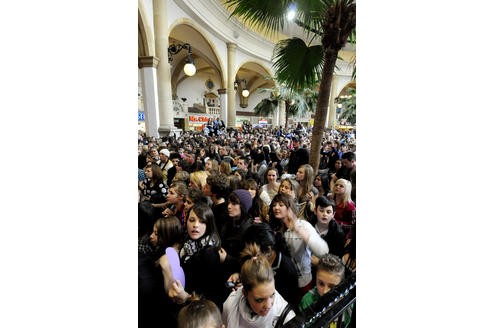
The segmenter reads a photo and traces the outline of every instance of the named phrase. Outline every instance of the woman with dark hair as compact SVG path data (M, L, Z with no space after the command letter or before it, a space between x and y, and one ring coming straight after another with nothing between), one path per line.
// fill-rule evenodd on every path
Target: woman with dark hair
M278 176L278 172L276 168L269 168L265 173L265 184L261 188L261 190L260 197L267 206L269 206L274 196L278 193L280 185L281 184L277 182Z
M254 244L258 245L262 254L266 257L269 263L270 263L275 275L275 287L286 300L295 308L297 307L298 291L298 280L297 269L295 265L287 254L288 251L287 246L282 239L277 242L275 234L268 224L264 223L259 224L254 224L248 228L245 232L243 240L245 245ZM286 253L281 252L283 249Z
M342 167L342 159L336 159L334 163L333 162L333 167L330 168L328 173L331 178L332 173L333 174L336 174Z
M158 165L154 164L148 164L145 168L145 173L146 177L143 181L139 182L139 189L141 192L141 201L145 200L149 201L153 204L165 203L166 199L167 191L167 184L163 181L162 172Z
M184 287L179 280L174 281L168 295L179 304L183 304L186 300L190 299L193 292L213 301L217 306L221 307L228 293L225 284L226 279L232 272L224 273L225 265L227 254L221 247L221 241L216 229L214 216L210 207L203 203L197 203L189 211L186 223L187 231L187 237L180 252L181 264L185 273L186 286Z
M268 222L268 206L264 204L260 197L261 192L259 187L258 189L258 183L252 178L248 178L250 179L245 180L242 185L244 189L248 191L251 195L252 199L252 205L249 211L249 215L253 218L253 222L256 223L264 222Z
M320 196L324 196L328 198L331 197L330 182L330 180L328 174L324 173L321 173L317 174L314 180L313 184L318 190L318 195Z
M311 271L311 255L315 255L316 257L320 257L329 252L328 244L319 236L314 227L307 221L296 217L296 205L293 199L283 194L277 194L272 201L270 208L270 224L275 232L282 235L289 248L290 254L295 263L298 270L298 274L299 300L311 287L312 276Z
M139 243L138 252L138 309L139 313L138 318L140 327L152 327L158 325L162 322L174 322L180 308L169 299L168 292L173 281L172 275L172 271L167 254L167 252L174 252L178 254L183 238L183 230L180 221L175 217L161 218L155 222L151 235L141 239Z
M189 190L186 196L184 204L184 211L187 218L187 216L189 211L196 203L200 203L208 204L208 200L201 190L197 189L189 189Z
M162 209L155 205L165 203L168 190L167 185L163 180L162 172L159 166L155 164L147 164L144 171L145 172L146 178L138 183L138 186L140 194L140 199L138 205L138 216L139 236L142 236L151 232L154 223L161 215Z
M247 190L241 189L234 190L229 196L227 208L228 210L228 219L224 224L220 234L223 246L227 253L235 258L239 258L239 255L244 246L242 242L243 235L245 231L252 223L251 217L248 215L252 205L252 199L250 194Z

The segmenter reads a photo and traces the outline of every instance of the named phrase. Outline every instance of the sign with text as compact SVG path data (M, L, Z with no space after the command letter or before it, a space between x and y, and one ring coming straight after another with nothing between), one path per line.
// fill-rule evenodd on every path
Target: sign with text
M190 115L189 118L189 123L207 123L209 119L208 117L204 116L196 116Z

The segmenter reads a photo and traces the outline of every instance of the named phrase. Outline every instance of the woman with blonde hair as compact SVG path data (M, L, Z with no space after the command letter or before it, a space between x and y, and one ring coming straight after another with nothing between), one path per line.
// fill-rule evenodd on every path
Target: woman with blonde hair
M334 200L336 205L334 218L336 222L340 223L344 231L347 235L350 233L352 225L356 223L356 207L354 203L351 198L352 186L351 182L345 179L338 179L335 183L332 191Z
M290 310L287 301L276 291L273 271L271 266L267 259L261 252L259 248L256 244L248 244L241 254L241 257L244 261L241 268L240 275L242 286L232 292L223 304L222 320L226 327L278 327L292 319L295 315L294 311Z
M314 171L311 165L307 164L299 166L296 176L296 180L299 184L299 188L297 198L298 203L302 203L312 199L318 193L317 189L313 186L314 176Z
M302 217L306 219L306 220L311 217L311 214L314 210L314 206L316 198L318 195L318 189L313 185L314 177L314 171L312 167L308 164L304 164L299 167L296 176L296 180L299 184L299 188L296 196L298 207L298 217Z
M209 174L207 175L218 173L220 172L218 160L209 158L206 160L205 167L205 171Z
M227 175L227 176L230 175L232 171L230 163L226 161L222 161L219 165L219 169L220 173L223 173Z
M190 173L184 170L181 170L176 173L172 181L173 182L182 182L187 185L189 185Z
M197 189L202 190L203 186L207 183L206 182L208 175L209 174L205 171L195 171L190 174L189 179L189 187L192 189Z

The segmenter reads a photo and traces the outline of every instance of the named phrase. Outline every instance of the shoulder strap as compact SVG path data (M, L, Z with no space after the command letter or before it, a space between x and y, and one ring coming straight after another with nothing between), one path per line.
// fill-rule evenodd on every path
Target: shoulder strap
M274 328L280 328L283 326L285 319L288 314L292 309L290 304L288 302L287 304L279 317L276 324Z

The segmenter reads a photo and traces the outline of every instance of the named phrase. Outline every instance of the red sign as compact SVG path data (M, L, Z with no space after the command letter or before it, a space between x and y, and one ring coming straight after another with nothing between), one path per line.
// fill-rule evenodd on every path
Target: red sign
M207 123L209 119L208 117L202 116L189 116L189 122L192 123Z

